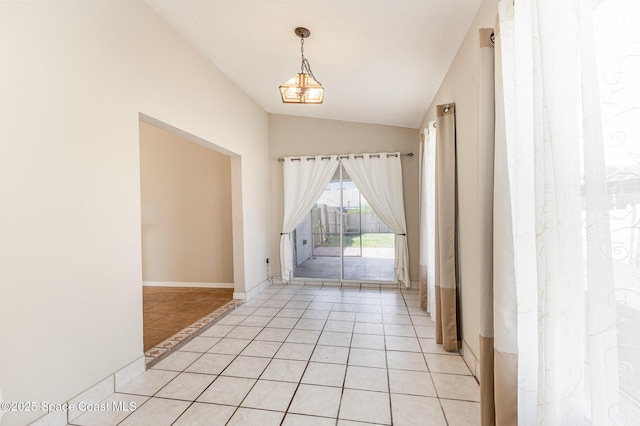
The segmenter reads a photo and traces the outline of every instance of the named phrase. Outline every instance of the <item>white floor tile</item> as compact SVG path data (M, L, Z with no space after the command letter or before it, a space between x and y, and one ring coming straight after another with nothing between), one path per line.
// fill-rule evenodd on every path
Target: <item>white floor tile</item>
M178 426L209 425L214 426L224 426L236 410L236 407L196 402L187 409L178 419L173 425Z
M391 418L389 398L389 394L381 392L373 392L361 390L344 389L339 416L340 419L391 425Z
M248 393L255 383L255 379L238 378L232 377L219 376L200 396L196 401L219 404L238 406Z
M301 379L307 365L306 361L282 359L273 359L267 367L261 376L261 379L298 383Z
M407 308L401 305L384 305L383 303L382 309L383 317L384 319L384 315L388 314L401 315L409 315Z
M377 298L359 298L359 304L362 305L373 305L380 306L381 304L380 298L379 297Z
M258 334L262 331L262 328L260 327L245 326L239 325L226 335L225 337L229 338L242 339L247 339L251 340Z
M351 342L352 334L350 333L341 333L337 332L323 331L320 336L318 343L320 345L349 347Z
M245 320L240 323L240 325L246 326L263 327L270 322L273 318L272 316L263 316L251 315L253 316L248 316Z
M441 399L441 403L449 426L476 426L480 424L480 402L472 402L455 400Z
M274 317L267 325L267 327L293 329L297 322L298 322L298 318L297 318Z
M420 371L428 371L427 365L424 358L424 354L415 352L386 351L388 368L393 369L411 370Z
M313 353L315 346L311 344L295 343L283 343L276 354L275 354L274 358L280 359L301 360L308 361Z
M270 359L266 358L243 356L238 356L220 375L228 376L250 378L258 378L266 368L270 361Z
M480 395L479 386L473 376L468 376L434 373L433 373L431 375L439 398L455 399L479 402L480 400Z
M294 301L292 300L284 306L284 308L291 309L307 309L310 304L310 302L306 301Z
M389 392L389 387L386 369L367 367L355 366L351 365L347 367L346 376L344 384L344 388L384 392Z
M334 303L330 302L322 302L314 301L308 306L307 310L317 310L321 311L326 312L326 316L328 316L329 312L332 308Z
M145 425L154 426L171 425L189 406L192 402L158 398L151 398L123 421L120 425L127 426L133 426L131 425L141 426Z
M381 305L363 304L359 304L358 307L357 312L360 313L374 313L379 314L383 312L382 307Z
M286 342L295 343L299 343L316 344L319 338L321 332L318 330L298 330L294 329L289 335L285 341Z
M216 324L217 325L237 325L241 323L248 316L244 315L227 315L219 320Z
M353 334L353 337L351 345L352 348L376 349L385 350L385 339L383 335L357 334Z
M240 406L251 408L279 411L285 412L287 409L297 387L296 383L281 382L264 380L258 380Z
M322 330L323 326L324 326L325 320L321 319L309 319L303 318L299 320L294 329L299 330Z
M391 403L393 422L394 426L416 426L416 419L428 419L429 426L445 426L447 425L438 399L428 397L396 394L391 394Z
M201 334L202 337L217 337L221 338L226 336L235 326L233 325L222 325L218 322L210 327Z
M149 398L145 396L115 393L109 397L100 402L100 404L107 404L108 407L121 407L124 409L114 409L107 411L87 411L72 421L72 425L89 426L109 426L118 424L138 408L142 406Z
M332 313L339 312L351 312L355 314L356 313L358 309L357 298L355 298L352 303L347 303L343 301L340 301L334 304L332 309Z
M412 325L396 324L392 324L384 323L384 331L385 335L390 336L415 337L416 337L416 333Z
M460 356L432 354L424 354L430 371L432 372L453 374L466 375L471 375L471 373L464 361Z
M383 324L370 323L366 323L356 322L354 328L353 332L360 334L368 334L383 335L384 331Z
M284 307L287 303L287 301L285 300L271 299L273 300L267 300L267 301L263 303L261 307L266 308L273 308L280 309Z
M356 313L352 312L350 312L332 311L329 316L329 320L336 321L349 321L351 322L355 321Z
M282 317L283 318L301 318L305 311L302 309L283 309L274 317L278 318Z
M215 375L219 374L233 361L234 357L233 355L216 354L204 354L184 371L190 372Z
M382 323L382 314L362 313L357 313L356 315L355 322L376 323Z
M396 393L422 396L437 397L436 392L429 373L420 371L398 370L392 369L388 370L390 391L392 394Z
M324 326L323 331L337 332L348 333L352 333L354 326L354 321L346 321L328 320Z
M422 326L414 325L415 331L416 331L416 335L420 338L424 338L435 339L436 335L434 326Z
M273 317L278 314L282 306L275 306L281 304L277 302L268 301L255 311L254 315L270 317Z
M337 296L333 295L329 295L321 294L322 295L318 295L312 300L315 302L332 303L336 301L337 300Z
M145 372L141 375L129 382L121 388L116 390L117 392L124 393L151 396L153 395L179 374L174 371L170 371L150 369Z
M310 362L308 365L301 381L302 383L315 384L319 385L341 387L343 386L346 369L346 365L338 364L320 363Z
M326 346L320 345L316 345L310 361L326 363L342 364L346 364L349 356L349 348L345 347Z
M336 418L338 414L342 390L341 388L300 384L295 394L288 412L303 414L325 417Z
M252 340L244 339L223 338L208 350L208 353L226 354L231 355L236 355L240 353Z
M334 419L323 417L319 417L303 415L289 413L285 415L284 422L281 424L284 426L335 426L336 423Z
M264 328L254 339L261 341L284 342L290 333L292 329L272 328Z
M203 353L210 349L210 348L220 340L220 338L208 337L201 337L199 336L194 338L186 344L180 348L181 351L198 352Z
M308 319L319 319L326 320L329 316L330 310L326 309L318 309L318 307L315 308L317 309L311 309L311 304L304 313L301 318Z
M273 357L281 347L281 342L263 341L255 340L249 344L241 353L242 356L264 357L269 358Z
M246 426L250 425L271 426L279 426L284 416L284 413L280 412L244 408L240 407L227 424L229 426Z
M256 308L257 307L250 306L246 306L248 305L244 304L241 306L237 307L233 310L229 312L229 315L241 315L248 316L255 312Z
M383 320L385 324L408 325L412 325L411 319L409 315L389 314L384 314L383 316Z
M386 350L398 351L421 352L421 349L417 338L413 337L387 336L385 336Z
M291 298L291 301L301 301L310 302L314 300L314 298L313 294L303 294L300 292L299 291L296 295Z
M212 383L216 376L210 375L191 373L181 373L158 392L155 396L165 398L193 401Z
M387 367L386 352L383 350L352 348L349 355L348 364L352 365L370 367L385 368Z
M181 371L188 367L192 363L202 355L200 353L176 351L172 354L155 365L154 364L153 369L164 370Z
M416 326L422 326L435 327L435 322L425 315L420 314L419 316L415 314L410 311L412 323Z
M453 355L459 356L457 352L451 352L445 351L441 345L437 344L435 338L419 338L419 342L424 353L429 353Z

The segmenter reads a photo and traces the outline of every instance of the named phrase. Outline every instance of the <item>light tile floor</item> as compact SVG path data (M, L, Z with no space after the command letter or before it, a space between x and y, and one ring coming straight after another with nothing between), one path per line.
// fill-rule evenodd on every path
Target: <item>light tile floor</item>
M290 284L271 286L224 317L190 342L114 393L105 402L132 403L138 408L134 411L89 412L72 421L74 425L298 425L476 425L480 423L479 393L478 384L459 355L447 353L435 344L434 325L425 312L419 309L418 292L366 285L347 287Z

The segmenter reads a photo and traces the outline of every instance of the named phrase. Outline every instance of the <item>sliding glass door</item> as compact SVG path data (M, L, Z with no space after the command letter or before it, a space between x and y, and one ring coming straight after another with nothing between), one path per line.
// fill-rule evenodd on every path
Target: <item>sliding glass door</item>
M394 282L395 235L373 211L368 203L341 165L313 207L294 232L294 277L331 280L352 281Z

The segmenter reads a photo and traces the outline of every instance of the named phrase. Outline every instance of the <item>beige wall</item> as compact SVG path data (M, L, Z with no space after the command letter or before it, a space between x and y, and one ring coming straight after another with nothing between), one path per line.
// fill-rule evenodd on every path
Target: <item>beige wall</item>
M413 152L415 157L402 157L405 210L408 236L411 280L418 280L418 234L419 230L418 219L418 203L419 163L418 159L419 141L419 132L415 129L292 116L269 114L269 125L271 181L272 219L271 229L272 237L272 272L274 276L280 276L279 241L282 228L283 198L282 164L277 161L278 157L302 155L338 154L373 152L390 152L399 151L404 153Z
M233 273L231 203L231 162L230 157L140 121L140 156L142 235L142 278L144 282L163 282L215 284L233 284Z
M143 355L142 332L139 112L181 130L231 156L234 251L234 274L236 291L245 292L265 280L264 259L272 249L269 210L269 180L268 115L170 27L141 0L63 0L52 2L0 2L0 195L0 337L0 387L4 400L63 402ZM5 414L2 425L24 424L43 413Z
M479 331L479 289L478 284L480 252L484 248L479 246L479 221L477 213L479 208L479 184L478 139L479 93L478 80L479 48L478 29L493 27L497 13L497 0L485 0L481 7L429 110L421 127L426 127L429 121L434 121L436 117L436 105L455 101L456 107L456 122L459 182L460 239L462 333L464 341L477 359L479 355L478 341Z

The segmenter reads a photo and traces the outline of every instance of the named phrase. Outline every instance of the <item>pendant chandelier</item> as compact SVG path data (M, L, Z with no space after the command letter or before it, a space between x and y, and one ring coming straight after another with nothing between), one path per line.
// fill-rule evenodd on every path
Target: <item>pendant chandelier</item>
M324 89L312 73L309 62L304 56L304 39L310 36L310 32L307 28L299 27L295 29L295 34L300 37L301 45L301 68L300 73L298 73L279 87L283 103L314 104L319 104L323 103Z

